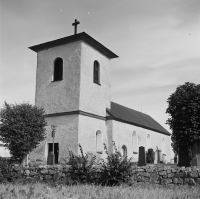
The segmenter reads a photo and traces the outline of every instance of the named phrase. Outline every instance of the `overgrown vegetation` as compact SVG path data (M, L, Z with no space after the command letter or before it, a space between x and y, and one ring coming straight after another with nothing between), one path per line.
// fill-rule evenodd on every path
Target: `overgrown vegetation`
M13 163L12 159L4 158L0 157L0 183L13 182L20 181L22 178L20 171L20 167L19 166L17 171L15 167L15 172L13 172L13 167L14 161Z
M118 185L119 185L124 182L128 182L129 176L130 178L130 174L131 164L132 166L131 157L129 160L127 157L123 157L119 151L117 149L114 142L113 141L114 153L110 154L109 155L108 150L105 144L104 143L104 148L106 155L107 153L107 158L104 162L104 160L101 161L100 166L100 174L101 176L100 181L101 183L100 184L109 186Z
M87 154L85 155L84 156L83 150L80 144L79 143L79 147L81 154L82 155L76 156L71 150L69 153L69 160L66 164L70 165L69 172L69 176L71 179L75 184L80 183L84 184L85 183L92 183L94 178L95 172L95 171L93 168L95 161L96 157L94 155L90 161L89 158Z
M130 176L130 171L132 163L131 160L126 157L123 157L119 151L117 149L114 142L113 141L114 152L113 154L109 154L106 146L104 143L104 149L107 156L106 160L102 160L97 163L96 160L95 162L96 158L94 155L89 161L88 155L84 155L81 145L79 145L81 155L77 156L75 155L71 152L69 153L70 157L68 162L67 164L71 166L69 169L69 176L74 183L75 184L82 183L102 185L110 186L119 185L124 182L127 182Z
M0 128L0 140L4 143L6 148L8 148L12 156L12 158L21 163L26 155L32 151L41 141L45 139L45 128L46 124L44 114L44 110L35 106L31 105L27 103L19 104L9 104L5 102L3 107L0 112L0 119L1 123Z
M132 163L131 160L126 157L123 157L116 147L113 141L114 153L110 154L108 152L106 145L104 144L105 153L107 154L106 160L102 160L96 163L96 157L94 156L89 158L87 154L84 154L82 147L79 144L80 155L76 156L73 152L69 151L69 158L66 164L70 166L67 172L68 180L70 181L60 182L66 184L92 184L108 186L112 186L119 185L122 183L127 182L130 177L130 171ZM20 175L16 172L12 172L12 165L10 161L3 160L5 161L0 161L0 178L4 181L13 181L17 180L22 180Z

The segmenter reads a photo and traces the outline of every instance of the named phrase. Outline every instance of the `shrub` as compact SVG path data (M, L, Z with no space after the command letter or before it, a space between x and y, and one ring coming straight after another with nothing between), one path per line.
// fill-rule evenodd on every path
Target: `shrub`
M146 153L146 162L149 163L154 163L155 157L155 153L152 148L150 150L149 148L147 152Z
M68 171L69 174L71 179L74 183L92 183L93 181L93 176L95 172L95 171L93 168L96 157L94 155L91 160L89 160L88 155L84 155L83 150L80 144L79 145L79 150L80 148L81 155L77 156L71 151L69 153L69 160L67 164L71 166L70 167Z
M132 165L131 158L129 160L127 157L123 157L119 151L117 149L114 142L113 143L114 149L114 153L112 154L108 154L108 151L106 146L104 143L104 149L107 155L107 159L106 161L102 160L100 163L100 184L108 186L120 185L121 183L128 182L128 179L131 175L130 170Z
M0 157L0 182L2 182L6 180L6 176L9 174L11 169L9 161L11 160L4 158Z
M14 163L12 159L8 158L6 158L0 157L0 180L1 184L3 182L14 182L18 179L22 177L21 176L20 169L17 169L17 167L15 167L15 170L13 166Z

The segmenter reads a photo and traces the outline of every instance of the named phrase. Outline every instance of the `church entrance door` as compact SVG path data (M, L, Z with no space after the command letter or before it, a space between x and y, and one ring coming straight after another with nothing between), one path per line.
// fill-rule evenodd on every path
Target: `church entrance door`
M58 164L59 148L59 143L54 143L54 150L55 160L55 164ZM48 143L48 154L51 152L53 152L53 143Z

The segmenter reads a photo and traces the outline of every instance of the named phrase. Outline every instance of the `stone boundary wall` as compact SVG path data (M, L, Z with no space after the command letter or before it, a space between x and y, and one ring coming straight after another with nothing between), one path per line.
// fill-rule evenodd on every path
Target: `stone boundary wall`
M183 168L185 167L177 168L172 168L169 166L145 166L143 167L133 166L131 170L131 176L128 183L130 184L143 184L147 183L165 185L173 186L176 185L196 185L200 186L200 168ZM24 178L30 179L30 180L34 179L44 181L64 181L70 178L70 174L67 172L70 166L66 165L58 165L52 166L40 165L36 167L20 167L14 166L11 175L13 176L17 176L20 174ZM3 177L0 172L0 180L2 176Z
M132 182L143 183L161 184L164 185L181 185L185 184L190 185L200 185L200 168L195 168L197 167L191 168L187 168L183 167L179 168L172 168L169 166L150 167L146 166L147 167L138 167L132 168L132 176L131 178Z

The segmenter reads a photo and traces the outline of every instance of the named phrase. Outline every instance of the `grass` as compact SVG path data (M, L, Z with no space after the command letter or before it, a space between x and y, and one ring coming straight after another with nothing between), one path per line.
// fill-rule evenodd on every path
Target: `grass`
M112 187L106 187L90 185L63 186L60 185L56 187L51 186L47 184L43 184L39 183L31 184L24 184L26 185L20 184L17 185L13 184L0 184L0 199L25 199L23 198L32 199L36 198L47 199L195 199L200 198L200 187L177 186L173 188L162 187L158 186L150 185L135 185L131 187L126 186Z

